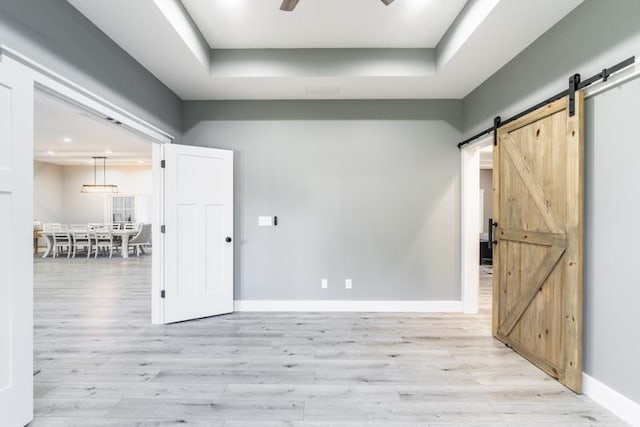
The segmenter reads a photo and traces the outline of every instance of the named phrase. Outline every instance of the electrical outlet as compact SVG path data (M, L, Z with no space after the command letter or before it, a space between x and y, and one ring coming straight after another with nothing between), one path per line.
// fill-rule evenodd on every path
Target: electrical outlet
M346 279L345 282L345 289L352 289L352 280L350 279Z
M326 279L322 279L321 283L322 289L327 289L328 287L328 280Z

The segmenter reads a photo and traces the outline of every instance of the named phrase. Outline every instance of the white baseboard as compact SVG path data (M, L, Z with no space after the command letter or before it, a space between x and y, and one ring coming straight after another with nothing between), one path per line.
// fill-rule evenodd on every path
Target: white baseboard
M640 404L635 402L597 380L584 373L582 377L583 383L583 393L599 404L613 413L624 421L633 426L640 426Z
M235 300L234 305L234 311L255 312L409 312L432 313L461 313L463 308L462 301L389 301L367 300Z

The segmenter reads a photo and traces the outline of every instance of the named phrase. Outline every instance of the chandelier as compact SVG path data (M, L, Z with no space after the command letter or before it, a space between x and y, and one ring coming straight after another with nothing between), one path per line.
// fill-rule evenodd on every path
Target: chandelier
M81 193L118 193L118 186L111 184L106 184L106 161L107 157L93 157L94 161L94 184L84 184L81 189ZM103 163L103 184L97 184L97 164L100 159Z

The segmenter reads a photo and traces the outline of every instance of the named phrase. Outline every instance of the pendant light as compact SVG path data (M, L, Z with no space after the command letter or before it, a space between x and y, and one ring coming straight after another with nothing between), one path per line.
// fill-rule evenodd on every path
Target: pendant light
M81 193L118 193L118 186L111 184L106 184L106 161L107 157L93 157L94 161L94 184L87 184L83 185L81 189ZM103 164L103 183L98 185L96 181L97 173L97 164L98 160L102 160Z

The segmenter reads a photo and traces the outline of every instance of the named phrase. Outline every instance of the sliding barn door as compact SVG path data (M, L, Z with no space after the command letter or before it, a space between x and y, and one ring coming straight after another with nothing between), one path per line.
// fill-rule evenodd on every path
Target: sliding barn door
M228 313L232 312L234 303L233 282L233 151L172 144L164 146L166 163L164 178L165 246L164 311L164 322L169 323Z
M0 237L2 241L0 245L0 426L12 427L25 426L33 417L33 250L32 246L33 190L33 83L16 64L2 57L0 63Z
M575 116L568 113L568 98L563 98L498 129L498 144L494 151L494 217L497 224L494 258L493 335L575 392L581 393L582 357L583 246L583 96L580 91L576 96Z

